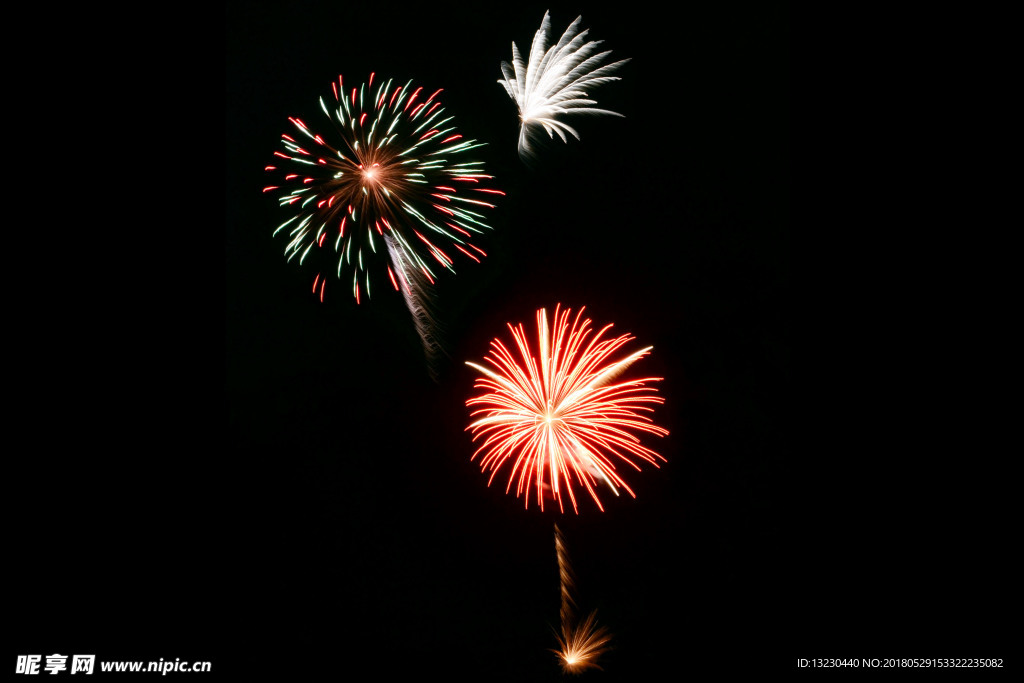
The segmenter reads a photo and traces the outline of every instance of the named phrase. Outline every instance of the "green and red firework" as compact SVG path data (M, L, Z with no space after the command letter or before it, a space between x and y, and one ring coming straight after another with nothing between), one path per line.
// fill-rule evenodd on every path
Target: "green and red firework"
M350 284L357 303L371 292L374 271L408 296L420 281L434 283L439 267L454 272L455 257L460 253L477 262L486 253L470 241L489 228L481 211L494 207L490 200L505 193L487 186L492 177L484 172L483 162L465 159L465 153L482 145L459 134L438 98L441 89L430 94L409 82L398 87L391 79L374 87L374 73L366 83L346 90L341 76L333 83L327 101L321 96L319 105L331 124L318 133L299 118L289 117L295 132L281 135L282 149L273 152L277 160L265 169L280 176L278 183L264 188L264 192L280 190L279 204L296 212L273 233L287 236L286 257L314 267L313 291L322 301L330 275ZM375 258L383 252L383 263L374 268Z

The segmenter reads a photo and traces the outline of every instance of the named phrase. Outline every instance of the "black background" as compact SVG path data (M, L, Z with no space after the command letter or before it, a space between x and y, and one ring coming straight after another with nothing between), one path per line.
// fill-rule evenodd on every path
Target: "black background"
M70 99L103 118L105 134L89 137L88 183L89 229L66 229L53 281L24 298L46 325L24 327L33 360L19 363L17 452L30 471L16 488L12 553L16 654L96 653L99 659L208 659L226 679L263 671L299 681L366 672L383 679L442 674L454 680L555 680L559 589L552 522L565 531L583 612L594 608L615 639L594 679L643 680L661 674L785 671L801 657L1004 656L997 624L1007 555L999 533L1002 498L977 503L980 481L911 437L891 437L876 427L907 422L900 374L871 352L885 335L857 294L822 291L857 240L820 191L849 179L819 162L843 132L814 101L832 77L806 50L802 101L815 114L794 118L791 109L791 20L788 4L734 3L649 7L229 2L224 16L168 17L165 40L155 48L139 30L126 49L103 50ZM371 73L436 89L464 135L489 144L477 153L506 195L492 212L482 265L464 259L434 288L450 356L432 381L405 304L389 289L358 306L337 285L322 304L309 291L312 275L283 257L284 241L270 235L288 215L262 187L288 115L318 121L317 99L340 72L353 85ZM663 378L657 420L671 435L647 441L669 461L629 477L638 497L607 500L603 514L584 500L579 515L528 509L479 471L466 427L473 374L463 361L481 360L491 339L560 302L655 349L634 371ZM532 169L517 158L515 106L496 82L514 40L525 52L547 8L557 32L578 16L625 64L621 80L594 91L599 103L626 116L575 119L583 141L552 142ZM797 217L791 217L793 131L811 155ZM806 276L793 285L791 223L797 224ZM103 88L104 65L129 74Z
M321 25L284 37L279 10L239 9L231 13L228 38L228 377L233 445L271 495L252 513L278 557L268 559L267 613L294 626L265 636L267 645L325 654L325 666L359 657L409 672L434 670L504 680L545 680L562 676L552 653L560 599L551 522L561 521L577 576L581 610L595 609L616 638L602 675L626 678L660 670L685 652L729 652L743 643L745 662L765 656L775 602L782 505L771 488L788 461L783 419L789 388L787 323L788 251L788 150L787 15L780 7L669 14L660 19L595 8L551 8L559 32L582 12L586 26L619 57L631 57L620 80L595 92L600 103L626 118L577 118L582 142L549 144L536 167L525 167L516 156L516 109L496 80L514 41L527 50L546 8L541 6L445 10L429 7L387 15L376 8L311 11ZM507 195L491 215L495 231L481 242L491 256L478 266L467 259L435 289L451 359L431 383L408 313L393 291L358 307L340 285L322 306L308 289L313 275L283 262L283 244L268 235L285 217L272 198L255 196L288 114L311 122L336 70L354 85L370 73L444 90L444 101L465 135L490 143L478 153ZM655 350L635 371L664 377L658 421L672 433L655 446L670 462L630 477L639 497L611 500L603 514L584 500L579 516L527 510L468 461L474 449L465 431L473 374L462 361L479 360L508 321L532 324L537 307L585 307L599 325L611 322Z

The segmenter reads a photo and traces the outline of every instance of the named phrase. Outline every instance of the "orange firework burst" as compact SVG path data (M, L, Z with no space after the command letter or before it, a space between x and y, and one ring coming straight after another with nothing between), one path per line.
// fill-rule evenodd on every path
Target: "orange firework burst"
M488 486L505 463L512 462L506 493L516 484L516 496L523 494L528 508L530 482L535 485L538 504L543 511L545 491L556 500L564 513L562 494L568 494L574 510L579 513L573 485L582 485L603 512L596 486L603 482L617 495L619 487L636 496L615 470L618 461L639 469L634 457L658 467L657 459L666 459L642 445L635 431L664 436L669 432L651 421L652 404L664 403L653 387L644 385L662 378L647 378L614 382L621 373L652 350L649 346L614 362L611 357L633 338L629 334L604 340L610 324L591 336L590 320L582 318L583 308L569 325L571 310L555 308L553 331L549 326L545 308L537 311L538 339L534 352L521 325L509 327L519 352L516 356L498 339L491 342L491 352L484 358L492 368L466 363L484 374L473 386L485 392L467 401L467 407L479 406L470 415L477 418L467 429L484 441L472 458L482 453L481 468L492 471Z
M567 631L563 626L563 635L558 638L560 649L555 651L559 656L562 669L566 673L579 673L588 669L595 668L600 669L597 660L599 656L609 650L608 644L611 640L611 635L606 628L596 625L596 612L591 614L581 622L573 625Z

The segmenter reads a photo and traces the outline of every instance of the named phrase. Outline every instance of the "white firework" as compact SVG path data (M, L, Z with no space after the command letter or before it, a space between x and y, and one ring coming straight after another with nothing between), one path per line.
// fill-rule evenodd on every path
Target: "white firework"
M520 116L519 154L524 159L534 156L530 141L531 134L541 126L553 140L554 133L567 143L566 131L580 140L580 133L560 119L565 115L581 113L623 116L617 112L593 107L597 101L587 98L589 89L621 78L609 75L630 59L602 65L612 50L596 52L603 41L585 41L590 29L579 32L582 17L578 17L565 31L556 45L547 48L552 25L547 11L530 49L528 66L513 41L513 64L502 61L501 68L504 78L498 81L517 104Z

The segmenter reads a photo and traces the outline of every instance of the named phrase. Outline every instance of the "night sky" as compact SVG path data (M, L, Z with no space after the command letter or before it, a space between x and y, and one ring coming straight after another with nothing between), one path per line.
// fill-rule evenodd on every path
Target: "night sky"
M805 462L838 457L851 464L853 447L818 421L829 410L794 384L795 314L791 267L791 30L788 3L683 3L670 9L631 5L300 3L228 2L224 34L213 31L211 69L194 83L163 61L149 76L173 83L161 94L189 119L164 150L204 182L179 188L152 186L145 213L176 227L144 239L162 252L156 263L100 276L107 306L77 320L96 361L78 366L60 402L78 416L48 438L69 441L32 465L61 498L25 498L21 539L37 547L19 578L34 617L18 653L92 652L105 659L208 658L223 676L266 670L287 680L316 680L374 671L377 680L440 675L448 680L542 681L562 679L554 653L560 594L552 522L563 529L575 573L580 612L595 610L615 637L593 680L647 680L659 674L790 671L798 657L990 656L995 653L907 652L908 632L936 643L961 642L977 613L940 607L931 598L933 554L912 555L881 520L891 489L866 504L850 491L859 471L828 485ZM404 301L378 277L372 300L357 305L344 285L331 279L323 304L309 291L314 273L284 258L285 240L271 234L290 214L261 189L273 180L264 170L294 115L316 127L323 116L317 101L339 74L354 86L371 74L436 90L461 133L488 145L472 152L506 193L487 214L493 230L476 241L489 254L479 265L463 257L433 288L447 352L433 380ZM583 498L579 515L529 507L480 471L467 428L475 362L511 321L533 330L535 310L568 305L654 349L629 374L662 377L656 420L670 436L644 438L668 463L627 475L638 498L603 496L604 513ZM517 157L517 109L497 82L514 40L525 54L547 8L557 37L576 16L627 65L593 96L625 117L573 117L583 140L549 142L532 168ZM140 127L171 127L175 117L157 115ZM44 539L56 529L76 559ZM159 219L164 202L177 204L172 219ZM66 610L85 594L88 609ZM109 322L125 333L102 336Z
M617 58L631 57L618 81L593 91L600 104L626 117L576 117L583 141L547 145L533 169L518 159L516 109L497 81L513 40L526 51L547 7L538 4L445 11L425 5L415 11L317 7L297 31L283 30L281 9L233 8L229 14L228 75L227 375L233 451L253 476L254 509L246 511L268 556L261 573L265 614L287 627L262 633L266 644L322 657L308 664L318 671L355 659L399 671L433 671L498 680L552 680L562 676L552 652L560 598L552 521L561 522L577 579L580 611L595 609L616 638L596 677L622 679L663 669L675 658L765 645L781 538L781 504L771 487L789 458L784 423L789 393L788 284L788 18L783 8L674 12L661 18L585 7L550 7L557 36L577 15ZM449 354L433 383L401 296L381 285L372 301L356 305L344 284L329 284L323 305L310 291L313 274L283 260L284 241L269 235L287 215L271 197L256 194L271 176L260 176L292 114L316 128L319 98L339 71L354 86L371 73L437 90L464 135L489 143L475 152L507 195L489 215L494 232L478 240L490 256L478 265L466 259L434 289ZM669 462L629 476L638 496L608 500L604 514L583 499L579 516L525 507L468 460L475 448L465 430L474 374L463 361L480 359L507 322L533 324L535 309L557 305L586 308L598 326L609 322L655 350L631 371L663 377L657 420L672 434L648 440Z

